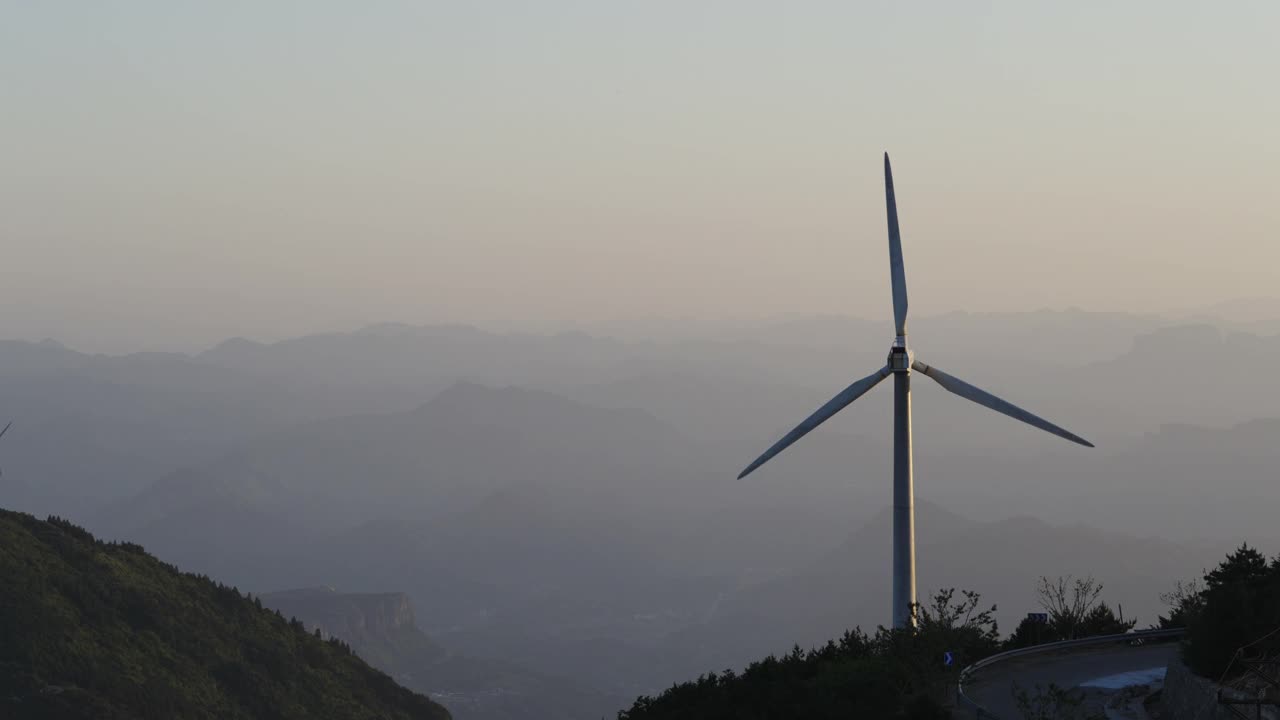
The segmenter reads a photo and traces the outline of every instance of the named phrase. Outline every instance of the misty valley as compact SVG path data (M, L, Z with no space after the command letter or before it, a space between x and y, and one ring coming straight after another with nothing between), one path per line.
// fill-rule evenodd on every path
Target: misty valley
M876 390L758 473L736 481L741 466L846 381L850 370L884 362L880 348L860 339L891 336L889 325L841 317L798 317L779 322L720 326L697 337L494 333L467 326L382 325L268 343L233 338L197 354L88 355L54 342L0 341L0 409L16 422L0 445L0 507L66 519L102 540L136 543L163 562L228 586L336 641L407 688L428 695L461 720L599 718L682 681L889 623L890 472L888 390ZM1280 361L1280 336L1211 319L1131 314L1047 312L924 316L913 322L939 362L981 384L997 376L1003 395L1086 430L1099 449L1084 453L993 413L978 413L934 386L917 389L917 521L920 595L951 587L979 592L1005 635L1036 608L1039 577L1092 576L1104 582L1106 600L1145 628L1169 610L1160 595L1217 563L1244 540L1267 551L1280 546L1267 498L1280 465L1280 397L1253 387L1247 370Z

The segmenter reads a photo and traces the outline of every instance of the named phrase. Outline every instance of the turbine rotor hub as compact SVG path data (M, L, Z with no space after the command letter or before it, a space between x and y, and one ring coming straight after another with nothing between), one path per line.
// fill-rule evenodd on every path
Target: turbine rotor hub
M914 356L912 352L906 347L906 340L905 336L899 336L891 347L888 357L887 364L891 372L898 373L909 373L911 368Z

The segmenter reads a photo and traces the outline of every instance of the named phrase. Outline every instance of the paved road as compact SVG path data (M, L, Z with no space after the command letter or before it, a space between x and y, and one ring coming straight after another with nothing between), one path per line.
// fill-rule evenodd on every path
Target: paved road
M965 694L1000 720L1021 720L1011 693L1015 682L1022 688L1033 690L1037 684L1044 686L1054 683L1063 688L1071 688L1097 678L1166 665L1176 652L1178 646L1175 641L1134 647L1122 644L1064 650L1010 659L977 671L965 685Z

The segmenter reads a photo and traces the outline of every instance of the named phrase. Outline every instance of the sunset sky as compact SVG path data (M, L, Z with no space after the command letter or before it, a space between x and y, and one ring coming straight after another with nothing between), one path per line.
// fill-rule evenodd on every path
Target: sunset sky
M475 323L495 329L621 328L640 321L754 319L809 312L888 318L890 311L881 152L893 157L913 313L1052 308L1159 311L1252 297L1280 298L1280 55L1280 5L1273 2L876 3L626 2L0 2L0 338L55 338L89 350L194 349L234 334L264 339L383 321Z

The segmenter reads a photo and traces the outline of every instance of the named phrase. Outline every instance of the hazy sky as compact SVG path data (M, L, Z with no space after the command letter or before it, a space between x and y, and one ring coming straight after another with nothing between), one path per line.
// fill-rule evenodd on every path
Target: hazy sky
M1280 119L1279 5L1273 2L874 3L624 2L73 2L0 0L0 337L57 337L88 349L186 348L237 333L262 338L383 321L467 321L497 328L590 326L657 317L744 318L813 311L889 317L881 152L894 156L913 312L1061 307L1151 310L1280 293Z

